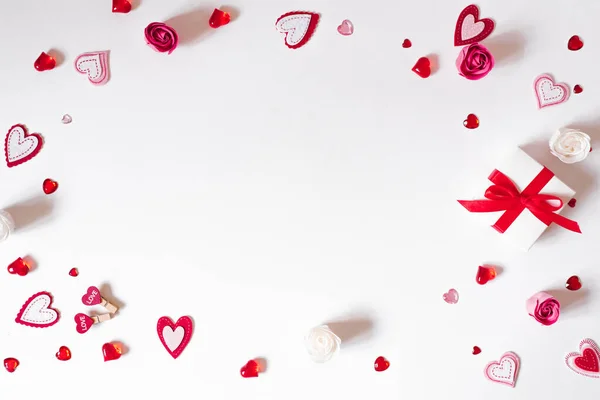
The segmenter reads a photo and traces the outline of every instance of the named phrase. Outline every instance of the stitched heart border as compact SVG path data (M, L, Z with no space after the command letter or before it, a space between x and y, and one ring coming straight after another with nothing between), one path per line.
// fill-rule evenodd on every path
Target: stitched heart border
M482 41L491 34L495 26L494 21L488 18L486 18L479 20L479 10L477 6L473 4L471 4L464 9L460 14L458 18L455 30L454 41L455 46L462 46ZM463 40L462 35L462 28L465 20L468 15L473 15L474 19L474 23L480 22L484 23L484 28L482 32L471 38Z
M190 342L193 332L193 320L188 316L183 316L178 319L176 323L173 322L171 318L167 316L162 316L157 322L157 333L162 344L169 354L175 359L177 359L185 349ZM170 327L174 332L177 327L182 327L184 330L184 337L176 349L172 350L167 346L163 333L164 327Z
M5 159L8 167L11 168L15 166L19 165L28 161L37 155L41 149L43 145L43 138L40 134L36 133L28 134L26 126L22 124L14 124L8 131L5 138ZM9 144L11 140L12 135L17 134L20 140L22 138L18 129L23 132L23 141L17 142L22 144L25 139L32 137L36 138L37 142L36 147L28 154L22 157L18 157L12 161L9 158Z
M595 352L596 357L598 362L600 359L600 349L596 343L592 340L588 338L581 340L579 347L579 352L572 352L566 355L565 360L566 365L572 370L578 374L588 377L593 378L600 378L600 372L582 371L579 367L575 365L575 359L582 356L585 349L590 349Z
M301 47L306 44L313 34L317 26L319 21L320 15L316 13L301 11L294 11L283 14L276 21L275 25L277 30L282 33L285 33L285 37L284 41L287 47L291 49L296 49ZM279 22L285 18L295 15L302 16L310 16L310 21L306 31L303 37L298 43L294 44L289 44L287 40L289 31L279 31Z
M46 328L55 325L59 321L60 317L60 313L55 309L51 307L53 300L52 296L49 292L43 291L37 293L33 295L24 303L16 317L15 322L29 327L40 328ZM48 320L48 322L40 323L34 323L24 320L23 316L29 305L38 299L42 299L46 304L41 308L52 311L55 314L53 319Z

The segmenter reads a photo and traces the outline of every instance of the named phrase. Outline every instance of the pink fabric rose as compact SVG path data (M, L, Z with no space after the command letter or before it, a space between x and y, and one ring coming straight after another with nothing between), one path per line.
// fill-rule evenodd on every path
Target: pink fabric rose
M145 37L148 44L150 46L157 52L168 52L169 55L174 51L178 43L178 36L175 30L164 23L158 22L152 22L145 29Z
M540 323L546 326L552 325L558 320L560 312L560 303L554 297L547 293L543 292L539 292L527 300L526 305L528 313Z
M463 47L460 52L456 61L456 65L460 75L470 80L478 80L483 78L491 71L494 66L494 58L486 47L478 43L476 43Z

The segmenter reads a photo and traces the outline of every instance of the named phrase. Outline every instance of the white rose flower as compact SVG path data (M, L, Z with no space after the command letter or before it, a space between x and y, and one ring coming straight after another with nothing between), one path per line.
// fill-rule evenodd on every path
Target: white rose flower
M6 240L14 229L14 222L10 214L4 210L0 210L0 242Z
M311 329L305 337L305 345L309 354L314 362L323 363L328 361L334 357L339 351L341 343L341 339L331 331L331 330L327 325L323 325Z
M565 163L570 164L582 161L586 158L591 149L591 141L590 136L585 133L575 129L570 129L562 128L555 133L550 139L549 144L551 153Z

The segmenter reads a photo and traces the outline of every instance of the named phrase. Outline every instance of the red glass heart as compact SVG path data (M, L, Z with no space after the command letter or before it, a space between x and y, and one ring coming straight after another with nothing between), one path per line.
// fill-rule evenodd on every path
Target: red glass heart
M463 124L466 128L470 129L474 129L478 128L479 125L479 121L478 117L474 114L469 114L465 120L464 119Z
M57 190L58 186L57 182L51 179L48 178L43 181L43 189L44 193L48 195L53 193Z
M573 91L575 94L579 94L579 93L583 92L583 88L579 85L578 84L574 86Z
M69 275L73 277L77 277L79 274L78 270L77 268L73 268L69 271Z
M474 345L473 350L472 354L474 355L477 355L481 353L481 349L477 346L475 346Z
M229 23L231 19L231 17L229 13L220 10L215 8L209 20L209 25L213 28L217 28L225 25Z
M119 359L120 358L122 354L122 350L121 349L118 345L111 343L106 343L102 346L102 350L105 362Z
M568 203L567 203L569 207L574 208L576 205L576 200L577 199L573 198L571 199L570 199Z
M494 267L492 266L479 266L478 271L476 277L476 281L481 285L483 285L492 280L496 277L497 273Z
M20 257L8 265L7 269L10 274L16 274L22 276L23 276L27 275L30 270L30 267L25 260Z
M112 5L112 12L115 13L128 13L130 12L132 8L131 3L127 0L113 0Z
M569 39L568 44L568 49L572 51L576 51L580 50L583 46L584 45L582 41L579 36L575 35Z
M246 378L257 377L258 377L259 370L259 366L258 362L254 360L250 360L241 368L240 372L242 377Z
M431 67L430 60L426 57L421 57L416 63L412 69L412 71L416 73L418 75L423 78L426 78L430 76L431 72Z
M388 369L390 365L389 361L384 358L383 356L378 356L380 357L377 357L374 363L374 367L375 371L380 372L384 371Z
M405 48L410 48L412 45L411 41L409 39L405 39L402 44L402 47Z
M580 278L577 276L571 276L566 282L566 287L568 290L575 291L581 289L582 285Z
M582 351L582 356L575 358L574 363L576 366L586 371L595 372L600 372L600 364L597 353L593 349L587 348Z
M34 68L38 71L42 72L40 71L52 70L56 65L56 60L51 56L44 52L42 52L39 57L38 57L34 63Z
M61 346L56 354L56 358L61 361L67 361L71 359L71 352L69 348L65 346Z
M11 373L15 371L19 365L19 361L15 358L6 358L4 361L4 365L7 371Z

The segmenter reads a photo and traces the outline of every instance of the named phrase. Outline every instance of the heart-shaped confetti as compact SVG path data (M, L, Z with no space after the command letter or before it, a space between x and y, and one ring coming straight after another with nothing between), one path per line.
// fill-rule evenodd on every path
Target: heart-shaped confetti
M448 292L443 294L443 299L446 303L451 304L455 304L459 301L459 296L458 292L454 289L450 289Z
M340 34L346 36L352 35L354 31L354 27L351 21L347 20L344 20L338 27L337 29Z
M539 109L546 107L563 103L569 98L569 89L567 85L562 83L555 83L551 76L545 74L538 76L534 82L534 89L537 99Z
M479 20L479 10L476 5L468 5L460 14L455 29L454 42L455 46L463 46L482 41L490 35L494 28L494 24L493 20L486 18Z
M106 84L109 80L108 51L100 51L96 52L92 52L84 53L78 56L75 61L75 68L79 73L87 75L88 79L92 84L97 86Z
M288 48L295 49L299 48L307 43L317 26L319 19L319 14L309 12L293 11L285 14L279 17L276 22L276 29L281 33L285 33L285 43Z
M169 317L165 316L159 319L157 323L157 332L161 342L169 354L175 359L179 357L189 343L191 339L193 331L193 324L192 319L188 316L180 317L175 324Z
M492 381L514 387L516 383L520 363L517 355L512 352L508 352L503 355L499 361L491 361L486 367L484 371L487 378Z
M29 327L40 328L47 328L57 323L59 319L59 315L58 311L50 307L52 304L52 298L50 293L44 291L35 294L26 301L17 315L15 322Z
M31 159L38 154L42 147L43 139L40 134L36 133L28 134L25 126L21 124L18 124L11 127L8 132L5 139L5 159L9 168L19 165Z
M571 353L566 356L565 361L568 367L577 373L587 377L596 378L600 378L600 349L592 339L583 339L580 343L579 347L580 351Z

